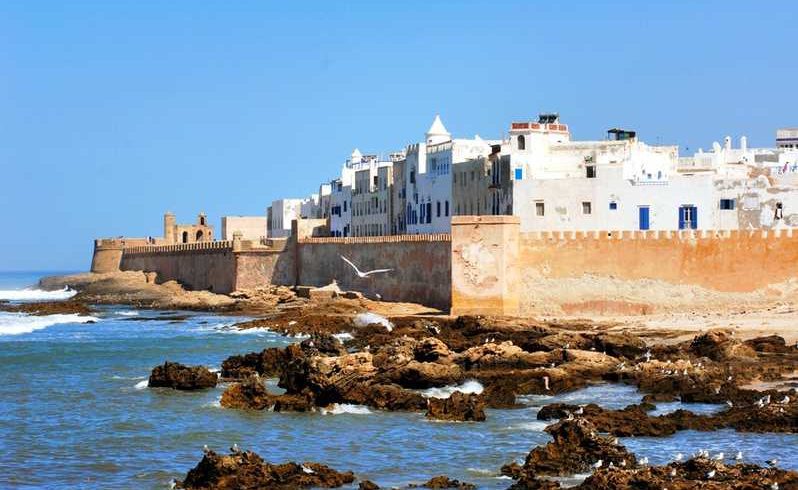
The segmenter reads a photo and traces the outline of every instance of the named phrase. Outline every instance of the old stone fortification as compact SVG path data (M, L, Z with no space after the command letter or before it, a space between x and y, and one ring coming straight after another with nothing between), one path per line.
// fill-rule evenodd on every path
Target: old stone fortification
M527 312L539 293L528 285L535 281L578 280L586 276L626 281L653 280L675 285L687 285L728 293L748 293L798 277L798 235L790 230L703 232L549 232L521 233L519 219L511 216L453 216L451 234L345 238L318 237L326 225L321 220L301 220L295 224L292 238L269 240L243 240L239 234L233 240L156 246L148 239L96 240L92 271L139 270L158 272L158 281L177 280L189 288L223 293L270 284L324 286L335 280L342 289L355 290L391 301L413 301L444 309L451 308L452 313L516 315ZM363 271L386 268L394 271L361 279L341 257L346 257ZM580 297L577 291L566 290L561 301L589 302L594 300ZM635 291L645 301L646 291Z
M335 280L342 289L361 291L371 297L381 296L384 300L393 301L415 302L443 309L450 308L451 272L451 240L448 234L408 235L377 237L335 238L312 238L300 239L298 250L298 284L322 286ZM394 269L389 273L374 274L366 278L359 278L351 267L343 260L342 255L364 272L376 269Z

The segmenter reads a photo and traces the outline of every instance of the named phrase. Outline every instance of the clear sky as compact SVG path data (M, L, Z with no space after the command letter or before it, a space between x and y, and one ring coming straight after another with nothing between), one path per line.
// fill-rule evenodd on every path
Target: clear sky
M477 2L387 1L356 2L180 1L0 1L0 209L5 235L0 242L0 270L88 269L94 236L161 235L162 212L172 209L180 221L192 220L203 209L217 227L224 214L263 214L272 198L306 196L335 175L354 146L365 152L387 153L419 140L437 112L454 136L502 137L512 119L534 118L539 111L558 111L577 139L600 139L611 126L634 127L644 141L677 144L692 151L728 136L748 135L751 146L773 146L777 126L798 126L798 2L496 1Z

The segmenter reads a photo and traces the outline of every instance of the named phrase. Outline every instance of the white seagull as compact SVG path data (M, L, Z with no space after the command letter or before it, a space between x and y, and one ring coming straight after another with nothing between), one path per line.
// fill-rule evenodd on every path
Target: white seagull
M353 268L357 276L361 278L366 278L372 275L381 273L385 273L393 271L393 269L377 269L365 272L360 271L359 268L348 259L345 256L341 255L342 259Z
M640 460L640 464L643 465L647 465L649 463L649 459L648 457L644 457Z
M595 463L594 462L593 467L597 469L601 467L603 465L603 461L604 460L600 459Z
M716 473L716 470L712 469L714 470L709 471L706 476L707 476L708 479L710 479L714 477Z
M742 461L743 459L743 455L742 451L738 451L735 457L735 460L738 461Z

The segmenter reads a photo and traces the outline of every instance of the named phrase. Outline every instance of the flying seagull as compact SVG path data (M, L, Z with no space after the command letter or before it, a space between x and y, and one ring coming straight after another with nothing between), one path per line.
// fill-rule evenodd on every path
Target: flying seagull
M391 272L394 269L378 269L370 271L364 272L360 271L357 266L344 256L342 254L341 256L342 259L353 268L357 276L361 278L366 278L374 274Z

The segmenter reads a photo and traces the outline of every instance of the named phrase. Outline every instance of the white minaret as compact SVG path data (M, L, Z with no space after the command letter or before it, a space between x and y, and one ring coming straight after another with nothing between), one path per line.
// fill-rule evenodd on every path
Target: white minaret
M426 144L431 145L445 142L451 140L451 135L444 126L439 115L436 115L432 124L426 134Z

